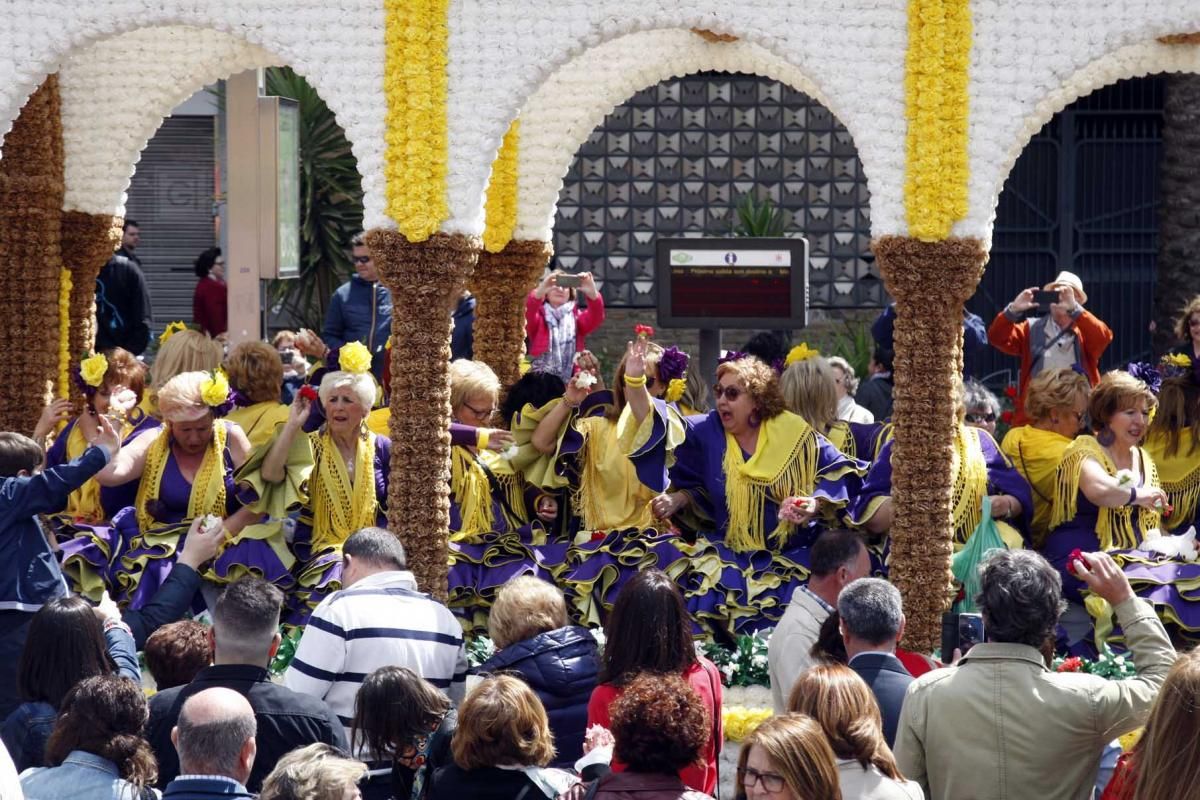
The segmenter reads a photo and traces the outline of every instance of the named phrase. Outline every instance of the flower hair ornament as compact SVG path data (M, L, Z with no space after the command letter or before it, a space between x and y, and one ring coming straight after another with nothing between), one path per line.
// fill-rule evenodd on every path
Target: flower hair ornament
M654 337L655 333L655 330L652 326L644 324L636 324L634 327L634 332L636 337L641 340L648 340Z
M728 350L725 354L718 359L718 365L727 363L739 360L743 358L748 357L748 353L742 351Z
M235 403L235 394L231 389L226 373L220 369L209 372L209 377L200 385L201 399L210 409L215 417L223 417L232 409Z
M175 334L187 330L188 326L183 321L174 321L166 326L164 330L158 338L158 344L160 348L165 343Z
M802 342L789 350L784 363L785 368L793 364L802 362L820 356L820 350L813 348L809 348L807 344Z
M336 369L353 374L362 374L370 371L372 362L372 355L366 346L360 342L355 341L346 344L330 352L327 357L327 362L332 369L336 363Z
M101 353L96 353L82 358L72 372L74 381L81 392L90 402L94 397L99 387L103 385L108 368L108 362L106 356Z
M685 374L690 360L689 355L674 345L665 349L661 355L658 366L659 379L665 383L667 387L664 397L668 402L678 402L682 397L686 388Z
M1126 371L1132 376L1144 382L1154 395L1159 395L1163 380L1190 377L1194 382L1196 379L1191 358L1184 354L1169 354L1163 356L1156 365L1149 362L1130 362L1126 367Z

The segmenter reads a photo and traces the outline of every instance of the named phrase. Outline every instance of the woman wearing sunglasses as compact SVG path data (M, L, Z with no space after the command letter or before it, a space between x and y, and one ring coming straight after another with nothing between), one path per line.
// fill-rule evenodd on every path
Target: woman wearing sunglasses
M718 366L714 391L717 406L709 415L686 417L686 441L674 451L675 463L670 472L672 490L653 499L654 516L702 533L690 549L695 582L686 593L694 615L718 621L724 626L753 630L778 621L792 588L808 574L809 549L827 520L856 496L867 465L843 454L801 417L786 410L775 371L757 358L736 353ZM699 562L702 556L715 560L715 567Z

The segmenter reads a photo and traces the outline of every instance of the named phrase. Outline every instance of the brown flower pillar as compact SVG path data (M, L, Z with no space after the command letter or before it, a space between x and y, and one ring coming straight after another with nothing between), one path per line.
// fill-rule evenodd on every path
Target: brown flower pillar
M0 268L5 272L0 277L0 350L6 354L0 374L0 429L31 433L43 405L50 397L58 370L59 288L61 262L60 219L64 196L63 148L57 75L51 75L27 102L4 141L0 169Z
M896 301L894 384L894 448L892 456L892 494L894 502L889 578L902 593L907 621L905 647L920 651L933 651L940 641L940 617L951 601L951 462L955 424L953 381L961 368L962 306L975 291L988 255L982 242L972 239L952 239L934 242L891 236L874 240L873 249L890 294ZM930 287L937 287L937 302L931 302Z
M95 281L101 269L111 256L120 239L121 220L113 215L93 214L77 211L63 211L61 221L61 249L63 266L71 271L72 282L70 303L71 315L69 353L72 360L91 350L95 341ZM78 401L83 400L80 395L73 398Z
M444 601L447 595L448 560L450 424L448 367L450 351L452 303L477 263L480 240L462 235L435 234L425 241L412 243L397 231L372 230L365 237L383 282L391 292L393 303L391 364L390 433L392 443L388 506L388 528L398 535L405 546L410 567L421 589Z
M520 359L524 353L525 329L525 298L538 281L552 253L551 243L533 240L509 242L500 252L492 253L485 250L479 254L479 262L468 284L477 301L473 334L473 358L487 364L495 371L502 385L507 386L518 380Z

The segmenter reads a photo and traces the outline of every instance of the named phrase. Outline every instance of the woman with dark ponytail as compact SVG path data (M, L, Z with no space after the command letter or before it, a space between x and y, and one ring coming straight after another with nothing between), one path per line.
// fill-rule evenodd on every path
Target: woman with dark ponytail
M83 797L108 800L149 800L160 795L150 787L157 779L157 765L153 750L141 734L148 715L148 706L141 687L131 680L110 674L82 679L64 698L56 725L46 747L47 767L27 770L20 779L26 800L49 800L66 797Z

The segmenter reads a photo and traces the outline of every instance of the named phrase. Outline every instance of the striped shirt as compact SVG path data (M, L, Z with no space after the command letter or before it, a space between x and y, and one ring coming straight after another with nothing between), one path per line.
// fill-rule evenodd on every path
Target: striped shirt
M458 621L445 606L418 591L411 571L388 571L370 575L327 597L314 611L283 681L288 688L323 699L341 719L350 742L355 696L364 679L377 668L393 665L407 667L446 693L457 706L464 696L467 665L462 629Z

